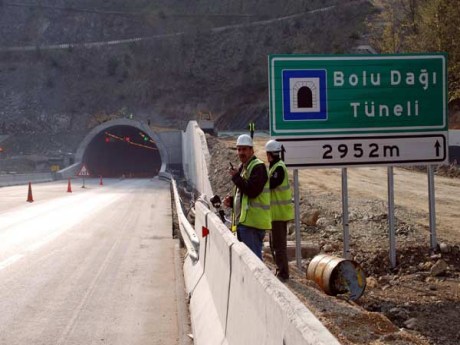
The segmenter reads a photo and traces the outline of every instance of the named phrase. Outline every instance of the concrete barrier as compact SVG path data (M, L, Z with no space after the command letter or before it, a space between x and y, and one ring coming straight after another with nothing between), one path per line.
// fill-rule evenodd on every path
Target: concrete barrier
M30 182L38 183L49 182L55 180L55 173L32 173L30 174L14 174L0 175L0 186L9 186L26 184Z
M190 121L187 126L186 130L182 136L182 160L184 175L192 186L201 193L208 196L212 196L212 190L208 175L208 169L210 161L210 157L204 132L201 130L196 121Z
M189 299L192 328L195 345L217 344L228 345L221 320L222 312L217 310L215 299L211 292L211 286L215 283L208 281L207 269L210 265L209 260L213 259L206 254L212 242L205 238L200 245L200 261L193 261L191 258L187 257L184 264L184 274L186 289ZM227 271L224 265L221 271ZM221 296L228 296L222 292Z
M209 230L209 236L200 238L200 260L194 264L188 259L183 269L186 273L186 287L189 294L195 344L200 345L230 344L239 345L243 344L274 345L297 345L302 344L329 345L340 344L335 338L289 289L274 276L262 261L261 261L223 225L219 218L202 204L196 204L195 228L196 232L204 226Z
M230 344L303 344L330 345L339 343L311 312L295 297L290 290L268 271L267 267L251 252L242 245L234 245L232 253L232 274L229 295L229 304L228 319L226 327L227 331L227 339Z

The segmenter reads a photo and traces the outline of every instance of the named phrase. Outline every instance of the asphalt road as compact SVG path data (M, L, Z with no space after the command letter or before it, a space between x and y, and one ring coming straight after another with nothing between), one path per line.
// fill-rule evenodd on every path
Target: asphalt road
M0 187L0 345L26 344L159 344L166 345L179 343L180 311L177 294L175 260L176 242L171 235L171 207L169 183L154 179L115 180L105 180L101 187L98 180L86 180L86 188L81 188L81 181L73 181L71 193L67 193L67 181L32 185L33 203L27 203L27 186Z

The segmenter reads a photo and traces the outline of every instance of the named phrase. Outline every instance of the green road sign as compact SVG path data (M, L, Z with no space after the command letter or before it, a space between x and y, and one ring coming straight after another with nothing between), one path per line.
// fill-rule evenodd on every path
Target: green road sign
M287 136L336 135L366 133L384 133L440 131L447 131L447 85L446 70L447 60L444 54L425 55L320 56L288 55L274 55L269 57L270 123L272 136Z
M447 160L447 58L444 53L424 55L410 54L390 55L318 56L294 55L271 55L269 61L270 133L292 150L287 150L287 164L293 166L357 165L432 162L441 162ZM420 152L422 147L426 154Z

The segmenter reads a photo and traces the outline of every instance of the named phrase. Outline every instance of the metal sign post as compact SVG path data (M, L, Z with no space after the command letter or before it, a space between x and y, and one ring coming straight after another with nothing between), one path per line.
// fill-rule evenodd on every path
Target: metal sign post
M389 257L392 268L396 267L396 243L395 238L394 215L394 180L393 167L387 167L388 201L388 213L389 235L389 242L390 252Z
M430 242L431 250L434 251L437 249L438 242L437 244L436 225L435 202L435 193L434 172L434 168L431 164L427 167L428 177L428 185L429 199L430 231Z
M343 257L346 259L351 259L350 247L349 234L349 228L348 205L348 193L347 172L347 168L342 168L342 211L343 233Z
M77 176L79 176L83 178L82 185L81 189L82 188L86 188L85 183L85 176L90 176L90 174L86 166L86 164L82 164L82 165L78 173L77 172Z
M298 169L294 169L293 173L294 183L294 190L295 212L295 218L296 240L296 263L298 268L300 269L301 267L301 250L300 217L300 201L299 188Z

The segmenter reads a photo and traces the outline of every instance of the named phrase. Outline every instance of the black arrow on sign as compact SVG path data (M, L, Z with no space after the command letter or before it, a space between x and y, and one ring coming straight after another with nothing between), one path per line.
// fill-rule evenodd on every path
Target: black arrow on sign
M437 140L435 144L436 152L436 156L439 156L440 153L439 152L441 146L438 140Z

